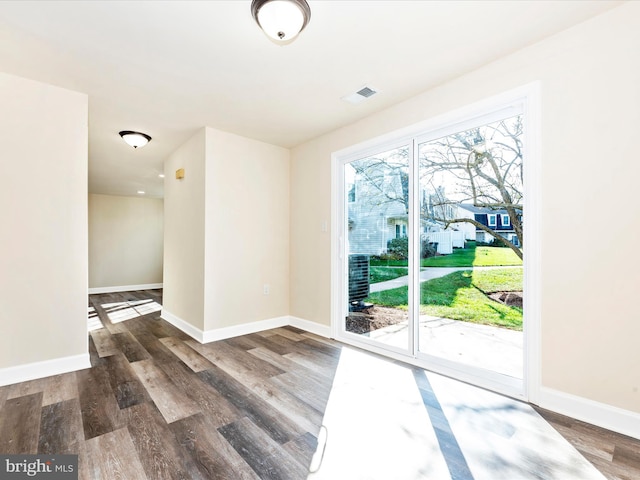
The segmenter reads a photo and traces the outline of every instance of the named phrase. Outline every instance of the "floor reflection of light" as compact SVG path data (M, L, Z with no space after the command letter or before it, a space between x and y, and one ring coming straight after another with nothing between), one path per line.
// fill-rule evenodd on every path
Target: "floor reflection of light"
M347 347L343 347L326 407L316 453L312 461L308 480L361 479L377 480L398 479L535 479L540 478L559 479L604 480L603 476L583 457L529 405L449 378Z
M406 479L423 478L444 479L449 478L449 472L420 394L415 382L411 368L359 351L343 347L323 420L325 443L320 439L309 480L346 478L361 479Z
M88 331L90 332L104 327L94 307L88 306Z
M113 323L118 323L138 317L150 314L161 310L162 306L153 300L147 299L148 300L131 301L108 303L101 305L110 321Z

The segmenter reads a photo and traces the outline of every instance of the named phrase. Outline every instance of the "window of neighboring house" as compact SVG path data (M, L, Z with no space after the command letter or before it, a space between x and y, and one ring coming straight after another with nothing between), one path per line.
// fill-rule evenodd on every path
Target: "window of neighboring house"
M396 238L402 238L407 237L407 226L405 225L396 224L395 227L395 234Z
M509 227L511 226L510 222L510 218L508 214L501 214L501 222L503 227Z
M355 183L354 183L350 185L348 192L348 202L352 203L356 201L356 187Z
M489 228L490 227L496 227L497 225L497 214L487 214L487 219Z

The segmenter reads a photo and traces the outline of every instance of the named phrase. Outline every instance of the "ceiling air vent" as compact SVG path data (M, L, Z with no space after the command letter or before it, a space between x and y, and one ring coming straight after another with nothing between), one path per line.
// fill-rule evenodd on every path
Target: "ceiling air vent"
M378 90L373 87L369 86L364 86L356 92L343 97L342 98L343 100L353 104L357 104L369 98L378 93Z
M375 94L377 92L369 87L365 87L360 90L356 92L357 94L367 98Z

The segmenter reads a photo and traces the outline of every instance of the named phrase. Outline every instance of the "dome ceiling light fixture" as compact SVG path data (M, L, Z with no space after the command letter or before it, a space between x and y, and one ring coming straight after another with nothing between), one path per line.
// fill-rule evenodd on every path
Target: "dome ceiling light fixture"
M120 131L119 134L126 143L135 149L145 146L152 138L146 134L134 131Z
M267 36L279 44L287 44L294 40L299 33L303 30L310 21L311 11L309 6L306 0L252 0L251 8L251 12L254 19Z

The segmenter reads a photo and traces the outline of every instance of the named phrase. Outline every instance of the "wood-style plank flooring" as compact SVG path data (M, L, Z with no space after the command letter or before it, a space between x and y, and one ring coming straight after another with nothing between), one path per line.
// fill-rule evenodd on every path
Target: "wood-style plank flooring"
M89 480L123 478L135 480L178 479L306 479L313 465L321 431L343 348L341 344L287 327L201 345L159 317L162 290L90 295L90 323L98 327L90 332L91 369L0 387L0 453L79 454L80 478ZM640 442L542 409L539 413L608 479L640 479ZM431 423L452 478L475 479L484 478L478 472L467 445L477 439L460 437L462 430L444 404L441 409L437 397L438 380L430 383L424 371L409 366L421 397L418 407ZM342 460L355 463L346 445ZM450 478L418 473L410 478ZM377 416L386 412L373 411L370 422L375 425ZM372 436L364 435L358 442L364 445ZM442 437L443 424L448 428L448 438ZM358 405L350 405L351 412L360 411ZM510 439L518 437L508 427ZM398 410L408 406L388 405ZM555 478L535 475L530 478Z
M640 480L640 440L614 432L562 415L540 408L536 408L538 412L556 430L576 448L579 452L597 468L610 480Z

